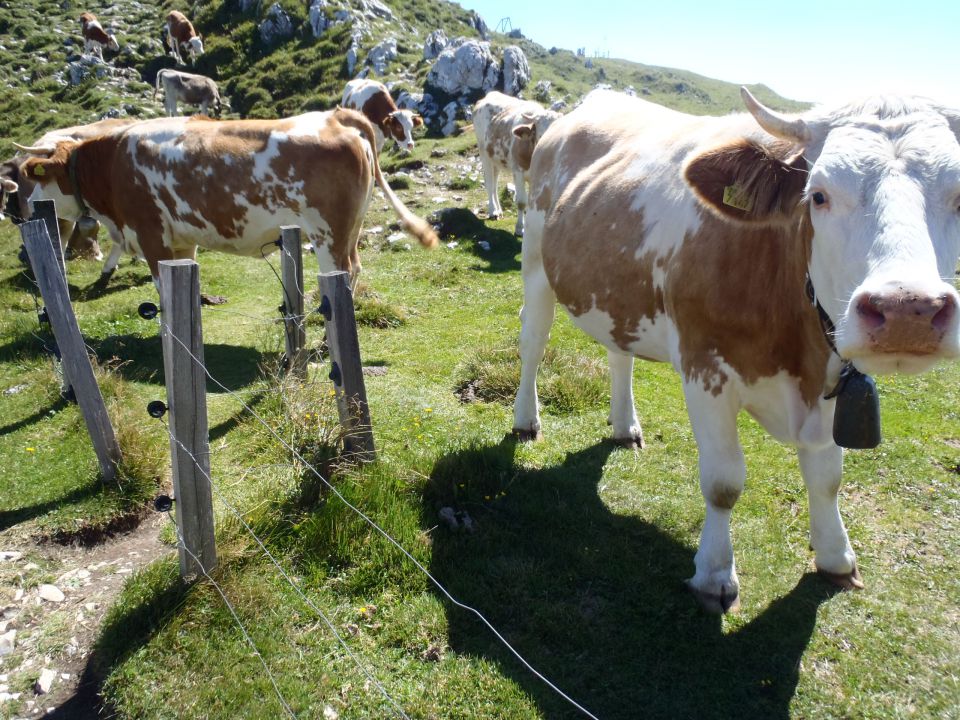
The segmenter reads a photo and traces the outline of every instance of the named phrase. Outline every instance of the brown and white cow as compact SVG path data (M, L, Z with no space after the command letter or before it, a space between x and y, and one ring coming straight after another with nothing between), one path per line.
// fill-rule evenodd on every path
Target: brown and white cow
M879 98L828 111L817 109L800 116L782 116L761 106L744 88L742 96L750 113L717 118L690 116L617 93L594 93L578 108L552 125L535 150L531 168L531 198L522 253L524 292L520 346L522 373L514 410L514 431L525 440L541 433L535 380L558 300L575 324L608 348L612 387L610 419L615 439L643 443L631 388L633 357L671 363L681 376L688 412L699 451L700 483L707 510L690 587L708 609L723 612L737 604L739 588L730 533L730 516L745 483L745 460L737 434L737 413L746 409L777 439L796 445L810 504L810 539L819 572L847 589L864 586L837 506L843 456L832 435L836 400L824 398L836 387L842 363L849 362L864 373L922 372L941 360L960 356L957 291L951 284L960 251L960 113L917 98ZM806 290L808 276L822 308L835 325L833 353Z
M1 207L17 222L29 219L32 213L28 200L35 186L34 182L20 172L20 166L28 157L20 153L0 164L0 176L14 182L18 186L18 190L8 194ZM100 224L95 222L76 223L61 217L58 221L61 240L68 254L73 258L88 257L99 260L103 258L97 239ZM108 119L88 124L58 129L47 132L36 141L36 145L47 146L64 139L81 140L92 138L114 130L128 126L136 121L129 119ZM116 253L116 260L120 259L122 247L114 247L111 251L111 259Z
M211 106L216 116L221 114L222 104L217 85L211 78L201 75L183 72L167 68L158 71L155 84L154 100L162 85L164 92L164 105L167 116L174 116L178 114L177 104L178 100L187 104L198 106L200 114L209 115L208 110Z
M524 215L527 203L527 176L533 151L538 140L560 115L544 108L536 102L522 100L495 91L489 93L474 105L473 120L488 198L488 217L499 218L503 212L498 198L497 185L500 170L504 169L513 174L518 212L515 234L522 237L524 230Z
M361 113L339 109L276 120L215 121L205 117L156 119L140 122L126 129L83 142L60 141L53 146L25 149L37 155L24 163L21 171L37 184L31 198L54 198L59 212L74 220L89 214L145 257L156 282L160 259L194 258L197 246L242 255L259 257L263 249L272 249L281 225L298 225L313 245L322 271L347 270L354 278L361 269L356 244L375 181L401 220L404 229L430 248L438 242L434 230L422 219L412 214L384 181L378 165L372 125Z
M415 145L412 135L414 128L424 125L422 118L410 110L402 110L398 109L388 90L381 82L360 78L352 80L345 86L341 106L361 111L371 121L376 133L378 154L382 149L387 137L393 139L401 150L408 152L413 149Z
M114 34L105 31L94 14L89 12L84 12L79 19L84 40L84 51L89 54L93 54L103 60L103 49L106 48L114 52L119 51L119 44Z
M182 12L174 10L167 15L165 26L167 44L177 62L184 65L182 54L186 52L192 64L204 51L202 37L195 30L191 22Z

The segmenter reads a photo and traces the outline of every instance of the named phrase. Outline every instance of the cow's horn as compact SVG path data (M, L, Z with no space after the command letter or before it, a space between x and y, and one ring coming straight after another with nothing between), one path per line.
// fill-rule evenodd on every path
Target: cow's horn
M801 118L791 118L773 111L761 104L750 92L746 87L741 86L741 96L748 110L762 128L774 136L803 143L810 140L810 132L806 123Z
M49 157L56 150L56 146L24 146L14 142L14 147L23 152L33 155Z

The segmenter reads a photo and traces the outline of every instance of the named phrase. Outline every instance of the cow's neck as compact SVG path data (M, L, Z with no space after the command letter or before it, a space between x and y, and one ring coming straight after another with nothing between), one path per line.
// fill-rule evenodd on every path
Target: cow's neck
M86 141L72 151L68 161L68 172L74 195L83 215L89 215L91 211L105 217L112 217L114 205L112 151L116 146L117 140L108 135ZM134 178L129 178L128 182L133 182Z

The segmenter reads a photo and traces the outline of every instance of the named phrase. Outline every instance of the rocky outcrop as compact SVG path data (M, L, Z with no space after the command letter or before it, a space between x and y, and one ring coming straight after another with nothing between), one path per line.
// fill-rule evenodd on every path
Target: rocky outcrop
M390 63L398 59L397 42L396 38L391 37L386 39L370 50L367 56L366 62L373 70L378 75L385 76Z
M426 60L432 60L438 57L443 50L449 45L449 41L446 35L442 29L437 29L430 33L425 40L423 51L423 58Z
M474 11L470 12L469 22L470 26L474 28L483 40L487 40L489 37L489 29L482 17Z
M503 92L516 98L530 81L531 74L527 59L521 48L514 46L504 48L503 59Z
M427 82L451 95L460 95L481 92L489 92L497 87L501 78L500 65L491 52L489 43L460 37L455 40L441 52L427 77Z
M279 3L274 3L268 11L265 18L259 25L259 31L262 42L266 45L271 47L293 37L294 29L292 20Z
M333 23L326 12L329 7L327 0L312 0L308 10L308 18L312 33L315 38L320 38Z

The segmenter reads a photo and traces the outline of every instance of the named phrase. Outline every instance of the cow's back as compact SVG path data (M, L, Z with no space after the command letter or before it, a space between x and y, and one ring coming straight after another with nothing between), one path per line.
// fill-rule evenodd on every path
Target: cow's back
M747 225L722 218L699 201L682 175L691 157L732 137L758 134L748 116L705 118L684 115L638 99L601 96L555 122L538 144L533 157L527 224L540 251L546 275L557 296L579 326L608 347L657 360L670 360L685 374L717 388L726 380L718 356L748 382L784 371L803 379L805 397L812 401L822 387L826 348L815 314L802 300L806 255L800 246L807 228L792 223Z

